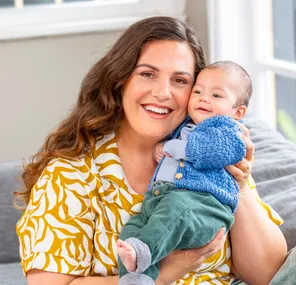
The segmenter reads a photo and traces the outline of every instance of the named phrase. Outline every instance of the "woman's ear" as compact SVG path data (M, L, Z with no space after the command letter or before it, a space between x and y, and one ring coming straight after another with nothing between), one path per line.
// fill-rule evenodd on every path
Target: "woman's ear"
M248 108L244 105L241 106L237 108L239 109L237 109L235 114L234 117L235 120L239 120L243 118L246 113L247 109Z

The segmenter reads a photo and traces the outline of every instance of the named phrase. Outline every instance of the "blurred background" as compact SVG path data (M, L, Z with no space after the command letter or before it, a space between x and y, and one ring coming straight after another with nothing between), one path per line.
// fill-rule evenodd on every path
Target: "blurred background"
M121 33L130 25L139 19L156 15L167 15L176 17L188 22L196 31L203 45L208 63L219 60L234 60L243 66L251 75L254 86L254 92L249 111L250 115L256 116L278 130L290 140L296 143L296 68L296 0L152 0L0 0L0 162L28 157L35 153L42 144L46 136L70 110L76 100L82 79L89 69L112 45Z

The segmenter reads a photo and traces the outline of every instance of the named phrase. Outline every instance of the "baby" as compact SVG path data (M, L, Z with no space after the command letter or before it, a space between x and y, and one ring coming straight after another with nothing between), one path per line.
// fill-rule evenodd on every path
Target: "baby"
M119 263L120 285L127 284L153 284L159 273L159 261L176 249L198 248L210 242L219 230L224 226L228 232L234 221L234 213L237 207L239 190L236 180L223 168L228 165L233 165L244 159L246 152L246 147L240 134L241 130L236 122L245 115L252 92L252 84L248 73L239 65L230 61L220 61L207 66L198 75L188 103L188 110L191 120L186 122L175 135L176 139L172 139L157 145L154 154L155 159L160 162L145 197L142 207L142 213L134 216L126 223L117 242L117 250L119 257Z

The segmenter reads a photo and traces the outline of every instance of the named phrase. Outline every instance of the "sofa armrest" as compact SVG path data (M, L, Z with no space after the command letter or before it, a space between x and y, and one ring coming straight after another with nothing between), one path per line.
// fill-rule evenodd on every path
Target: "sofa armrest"
M262 199L272 207L285 220L284 224L280 226L283 233L287 241L288 247L290 249L296 246L296 221L295 217L296 201L296 145L285 138L278 132L271 129L263 122L253 117L247 117L245 124L249 128L251 139L255 146L255 159L252 173L256 183L258 192Z
M14 208L13 203L13 197L12 193L15 189L19 189L21 184L18 178L22 172L21 161L14 161L12 162L4 163L0 163L0 226L0 263L5 263L19 261L19 245L15 229L16 223L19 219L22 213L22 212Z

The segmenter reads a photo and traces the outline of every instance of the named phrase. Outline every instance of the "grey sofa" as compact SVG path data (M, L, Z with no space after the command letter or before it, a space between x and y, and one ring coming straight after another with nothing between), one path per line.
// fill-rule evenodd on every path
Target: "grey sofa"
M23 275L19 261L18 244L17 237L15 231L16 223L21 216L21 212L15 209L12 204L12 196L11 192L20 185L20 181L18 178L21 173L21 161L14 161L6 163L1 163L0 166L0 285L20 285L27 284L24 276Z
M278 133L270 130L266 125L255 119L247 119L246 124L250 131L251 137L256 147L253 175L257 184L257 189L264 201L268 202L282 217L285 221L281 228L287 240L289 249L296 246L296 219L294 218L296 206L296 145L289 142ZM27 283L24 277L19 264L18 247L18 243L15 231L15 224L20 217L21 213L13 208L11 190L15 188L19 182L17 179L21 172L21 161L12 161L14 162L0 164L0 284L11 285L22 285Z

